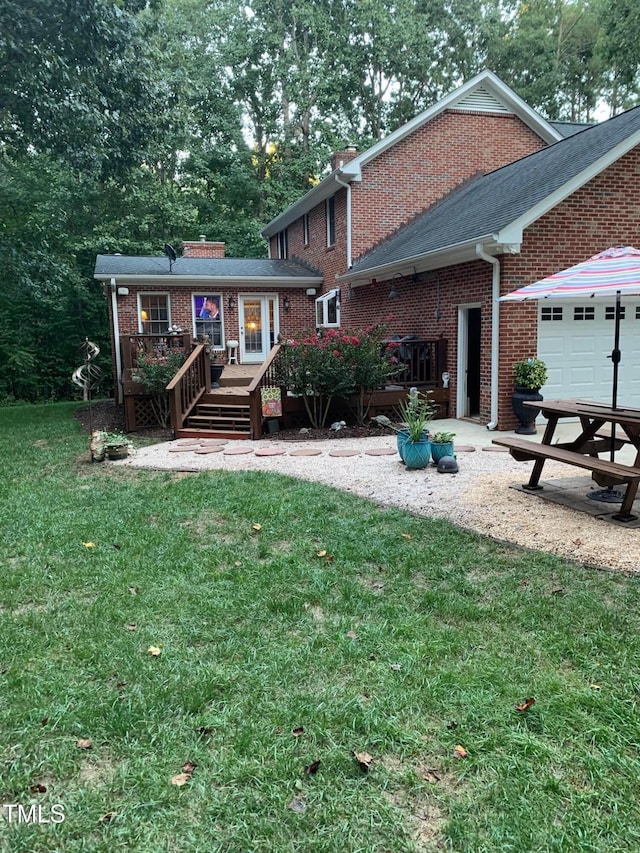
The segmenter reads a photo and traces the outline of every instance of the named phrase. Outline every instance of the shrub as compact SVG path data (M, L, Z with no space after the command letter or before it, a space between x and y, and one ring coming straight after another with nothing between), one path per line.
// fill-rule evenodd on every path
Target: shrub
M545 363L536 357L531 357L518 362L514 365L515 377L515 385L521 387L537 391L545 384L547 377L547 371Z
M143 385L146 393L150 396L151 404L159 424L164 428L168 428L170 416L169 398L166 387L187 359L183 349L172 349L166 352L160 352L146 355L139 359L138 366L132 372L133 379Z

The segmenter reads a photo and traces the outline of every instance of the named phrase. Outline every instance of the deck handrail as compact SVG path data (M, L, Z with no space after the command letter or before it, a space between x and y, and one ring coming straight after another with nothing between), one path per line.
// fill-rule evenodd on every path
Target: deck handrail
M185 421L204 394L210 390L211 386L209 363L209 356L204 345L197 344L184 363L166 387L169 399L172 426L174 433L183 427Z
M266 359L262 364L248 387L249 402L250 410L250 423L251 437L255 439L260 437L262 433L262 401L260 392L262 388L274 381L274 371L278 356L281 348L281 344L275 344L271 349Z

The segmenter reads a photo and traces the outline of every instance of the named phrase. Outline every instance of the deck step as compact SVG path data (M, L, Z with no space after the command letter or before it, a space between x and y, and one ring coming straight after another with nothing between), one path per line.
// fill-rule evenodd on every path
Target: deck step
M206 401L198 404L195 411L187 419L184 425L184 430L206 433L213 438L218 436L244 438L250 437L251 429L250 407L247 400L240 402L221 397L214 401L209 397Z

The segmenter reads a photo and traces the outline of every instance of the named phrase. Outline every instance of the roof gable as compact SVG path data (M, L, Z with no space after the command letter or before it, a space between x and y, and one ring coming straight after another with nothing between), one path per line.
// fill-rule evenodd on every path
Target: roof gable
M473 179L455 190L356 261L342 279L364 278L374 270L416 265L417 261L433 254L435 260L430 266L441 266L466 260L473 255L475 242L494 242L495 254L509 250L506 244L520 242L523 229L640 143L640 106L607 121L584 130L492 172Z
M362 167L448 109L464 111L490 112L516 116L546 142L550 144L562 138L561 133L530 107L491 71L485 70L356 157L323 179L320 183L268 224L261 232L264 237L270 237L286 227L325 199L339 190L343 185L340 181L360 181Z

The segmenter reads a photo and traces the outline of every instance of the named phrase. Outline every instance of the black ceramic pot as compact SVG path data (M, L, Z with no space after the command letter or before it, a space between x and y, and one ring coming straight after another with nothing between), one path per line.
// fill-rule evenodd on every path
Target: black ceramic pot
M535 420L540 411L539 407L537 408L523 405L525 402L542 401L544 397L536 390L516 386L512 396L512 408L519 422L519 426L515 430L516 434L532 435L536 434Z
M219 387L219 380L222 374L224 368L224 364L216 364L210 363L211 379L211 387Z

